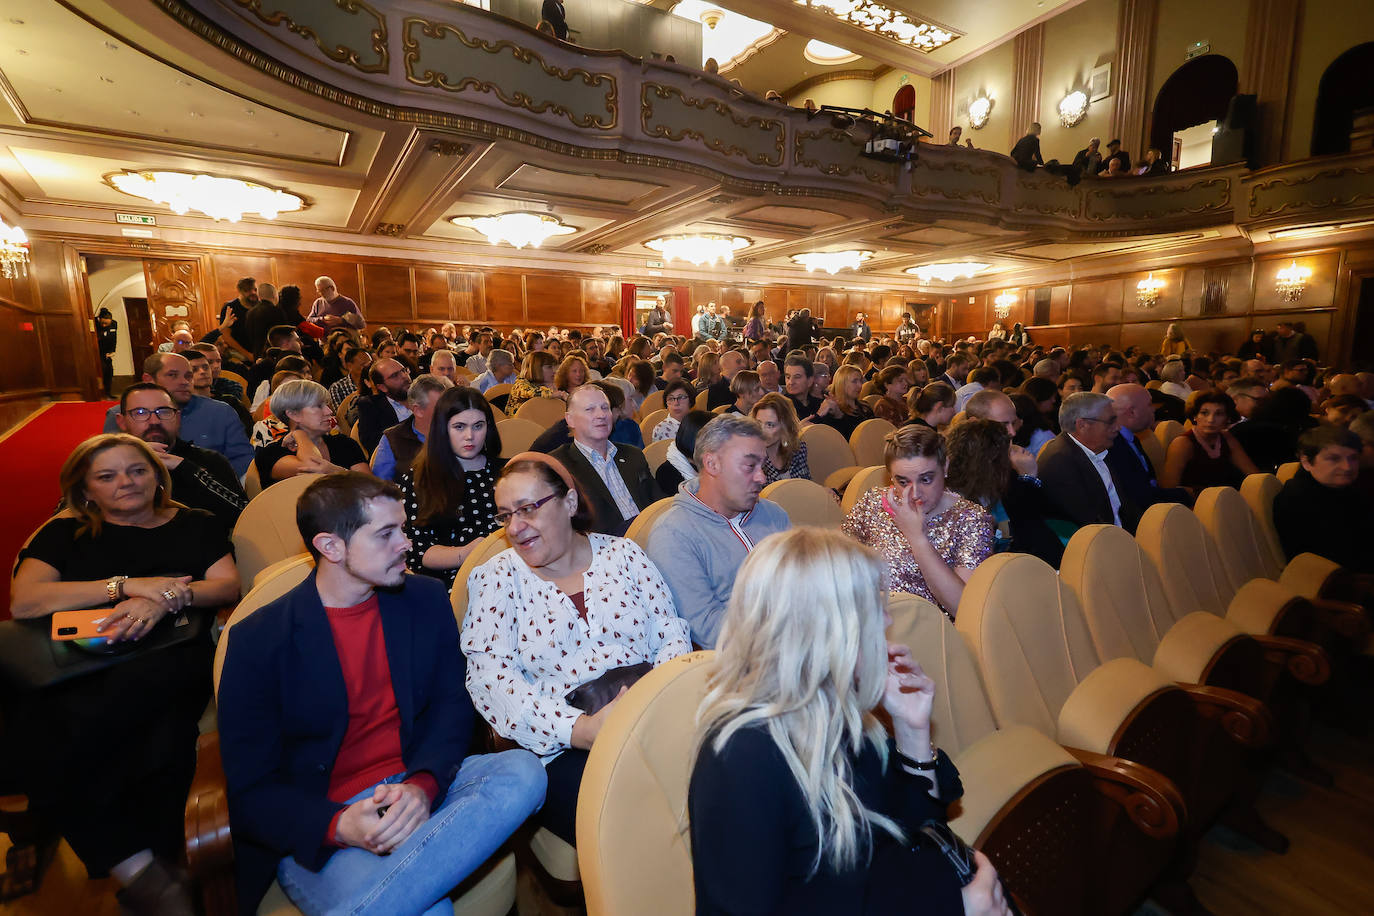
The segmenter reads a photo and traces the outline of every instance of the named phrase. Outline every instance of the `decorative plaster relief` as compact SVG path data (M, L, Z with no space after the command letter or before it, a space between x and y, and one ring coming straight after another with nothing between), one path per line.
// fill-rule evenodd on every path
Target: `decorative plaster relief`
M935 194L946 199L963 201L976 198L993 205L997 204L1001 198L1000 170L996 166L952 159L941 161L936 157L923 156L916 162L912 171L912 194L921 199Z
M409 16L401 23L406 80L417 86L438 88L461 95L473 92L493 95L505 104L536 114L548 112L567 117L576 127L610 129L617 125L617 83L610 73L593 73L580 68L562 69L546 62L538 53L506 40L489 42L479 37L468 37L456 26Z
M335 0L331 3L318 0L233 0L237 5L251 12L264 23L271 26L284 26L291 32L314 42L321 52L334 61L348 64L365 73L386 73L389 68L388 33L384 16L363 0Z
M1147 186L1128 181L1125 187L1109 190L1103 187L1091 187L1086 193L1085 214L1089 219L1100 221L1123 219L1158 219L1227 210L1231 207L1231 183L1229 179L1213 177L1185 184L1170 182L1164 182ZM1218 213L1218 222L1224 221L1224 216Z
M1257 181L1251 188L1249 203L1250 217L1257 218L1281 214L1290 211L1321 209L1334 206L1345 206L1374 199L1374 167L1347 166L1340 168L1323 169L1314 173L1291 178L1286 177Z
M645 82L641 94L641 127L648 136L665 138L673 141L694 140L714 151L727 156L741 156L754 165L781 166L784 150L784 126L782 121L755 116L739 117L723 101L707 98L689 98L678 87Z
M797 166L816 169L824 174L844 176L858 174L878 184L893 184L898 166L893 163L864 158L862 154L864 144L840 130L826 128L814 131L801 130L795 133L794 146L794 159Z

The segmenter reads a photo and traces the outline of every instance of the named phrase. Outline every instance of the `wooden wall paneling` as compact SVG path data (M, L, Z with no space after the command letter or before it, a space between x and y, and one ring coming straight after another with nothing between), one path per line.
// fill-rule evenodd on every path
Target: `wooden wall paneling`
M1032 337L1033 343L1044 347L1048 350L1055 347L1069 347L1069 329L1065 327L1040 327L1032 330Z
M198 336L206 332L199 326L207 324L206 330L215 325L209 323L217 320L218 309L203 302L199 259L145 258L143 262L145 282L155 347L169 338L172 324L178 320L189 320Z
M827 291L821 297L820 311L813 309L813 317L820 318L823 327L837 327L847 325L850 319L850 293L835 291Z
M581 319L583 324L592 325L618 325L620 316L620 281L607 278L584 278L581 282Z
M766 287L761 290L759 297L765 304L765 314L768 322L781 322L786 315L789 291L787 287L775 286L773 287Z
M579 278L564 275L528 273L524 276L526 320L533 325L565 325L575 316L580 316L582 309L582 288Z
M876 333L890 334L894 332L899 324L901 314L907 310L905 306L906 297L899 293L884 293L879 295L879 301L874 308L874 314L870 314L868 318L869 323Z
M78 336L75 322L71 314L44 314L41 319L43 358L50 376L46 386L55 391L62 390L78 391L82 388L82 379L78 371L80 365L86 356L83 351L83 342Z
M0 302L0 391L9 392L40 390L48 387L45 377L40 336L41 316L22 308L7 299Z
M524 276L520 273L491 271L483 273L483 294L481 318L475 314L471 320L522 326L526 325Z
M425 266L417 266L411 269L411 279L417 320L424 322L443 322L455 319L450 306L450 288L449 271L442 268Z
M1051 299L1049 313L1049 319L1046 323L1051 325L1068 323L1069 319L1070 303L1073 291L1071 284L1062 284L1051 287Z
M1254 311L1266 311L1299 308L1326 308L1334 305L1336 283L1341 254L1335 250L1315 254L1274 256L1255 260ZM1301 266L1309 267L1313 271L1300 300L1290 301L1281 298L1276 289L1277 273L1296 261Z
M449 270L447 274L449 287L448 297L450 314L457 320L487 323L493 320L485 304L485 273L475 270ZM519 317L523 323L523 311Z
M1124 286L1123 279L1114 279L1073 284L1067 320L1071 324L1103 324L1122 321L1123 290ZM1052 299L1051 310L1054 311Z
M1249 321L1243 317L1190 320L1181 321L1179 326L1197 351L1233 352L1243 340L1249 328ZM1120 347L1140 346L1145 352L1158 353L1169 321L1152 321L1126 324L1121 326Z
M1069 346L1075 347L1083 345L1106 345L1113 348L1118 348L1122 346L1122 327L1119 323L1108 325L1070 325L1067 329L1068 334ZM1036 343L1040 342L1038 336Z
M213 256L213 271L212 286L214 299L212 303L213 319L217 322L220 306L238 296L236 285L240 279L251 276L258 282L270 282L279 287L292 282L301 286L303 304L302 313L308 315L310 304L315 297L313 291L313 276L302 282L293 275L282 275L278 268L281 257L233 252L216 252ZM197 328L202 333L212 329L213 325L202 330Z
M991 324L985 320L989 311L987 303L996 293L979 293L971 295L963 295L955 297L949 320L949 336L954 339L965 338L971 334L985 335Z
M416 317L410 267L393 263L361 263L361 307L368 323L414 325Z
M328 276L333 280L339 292L357 302L365 317L370 321L369 308L362 293L361 274L361 264L356 257L306 254L283 252L273 257L277 287L292 284L297 285L301 289L302 313L308 314L312 304L317 297L314 286L317 277ZM232 298L233 289L225 298Z

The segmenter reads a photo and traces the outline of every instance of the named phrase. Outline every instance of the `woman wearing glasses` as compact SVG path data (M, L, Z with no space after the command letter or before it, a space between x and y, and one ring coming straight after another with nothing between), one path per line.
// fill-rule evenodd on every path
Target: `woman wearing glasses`
M630 666L660 664L691 650L688 626L677 614L672 596L655 565L633 541L592 532L590 504L581 496L569 471L551 456L526 451L510 460L495 485L496 520L504 526L512 546L475 570L468 581L469 597L460 643L467 662L466 684L475 706L496 732L542 757L550 783L540 823L569 844L575 844L575 812L581 776L589 751L610 709L625 687L610 689L605 706L585 702L575 707L569 695L578 687L600 678L627 686L636 677Z
M689 382L680 379L669 383L665 388L664 404L669 414L653 428L651 441L657 441L674 438L682 420L692 408L695 397L694 389Z

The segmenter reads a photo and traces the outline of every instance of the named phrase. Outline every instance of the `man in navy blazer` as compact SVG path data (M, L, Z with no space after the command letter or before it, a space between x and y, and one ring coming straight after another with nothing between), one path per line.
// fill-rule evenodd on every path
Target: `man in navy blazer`
M1109 449L1105 460L1119 489L1126 500L1144 510L1157 503L1179 503L1190 507L1193 501L1187 490L1180 488L1161 488L1158 484L1158 470L1137 440L1142 435L1152 435L1151 429L1154 422L1154 410L1150 391L1141 385L1130 383L1113 386L1107 393L1115 407L1119 425L1119 434Z
M233 625L217 697L222 750L235 848L239 909L251 915L275 877L294 904L308 914L367 908L388 914L452 912L446 894L483 863L543 801L546 780L538 759L524 750L465 757L476 715L464 685L465 666L447 592L437 580L405 574L404 509L399 488L365 473L348 472L325 476L307 488L297 504L298 527L317 564L315 573L291 592Z

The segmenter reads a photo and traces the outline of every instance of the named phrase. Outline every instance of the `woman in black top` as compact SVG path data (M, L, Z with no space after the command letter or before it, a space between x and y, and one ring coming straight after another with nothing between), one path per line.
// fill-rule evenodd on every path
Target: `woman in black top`
M282 384L273 392L270 403L272 415L287 423L288 433L281 440L256 448L254 458L263 487L299 474L324 474L344 470L370 472L367 456L359 444L348 436L330 435L336 423L333 411L330 407L327 389L315 382L303 379L293 379Z
M905 647L887 644L883 562L874 553L831 529L798 528L766 538L751 552L741 568L718 642L711 688L698 713L698 750L688 796L697 914L954 914L1002 916L1008 912L993 867L980 852L974 880L962 890L952 866L939 850L916 841L926 820L945 821L947 805L963 794L955 767L930 741L930 713L935 687ZM895 737L889 739L874 712L881 703L892 721Z
M169 473L145 443L129 435L107 433L82 442L66 461L59 475L67 509L44 525L22 551L12 584L14 618L43 621L56 611L110 608L102 626L105 639L85 643L89 652L130 653L112 665L6 699L5 753L31 803L62 834L94 879L112 874L124 888L118 895L123 911L192 913L189 892L172 874L182 849L184 805L194 770L198 723L210 697L213 648L207 636L141 653L138 641L184 623L183 611L208 615L239 598L239 581L226 531L212 515L171 502Z
M494 483L505 463L500 457L502 446L492 410L484 395L474 388L456 387L445 391L434 405L429 435L411 470L400 477L407 519L406 534L412 543L406 559L409 570L439 578L452 587L460 566L479 541L498 527L495 520Z
M685 481L695 480L699 474L694 462L695 443L699 431L717 416L713 412L702 410L692 410L683 417L674 438L674 444L669 448L667 457L655 472L655 479L661 491L670 496L677 494L679 485Z

